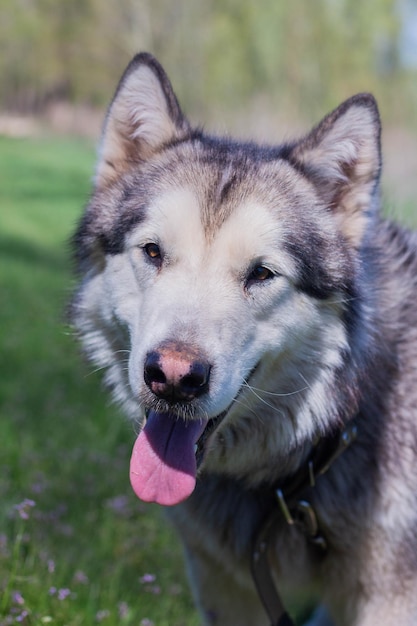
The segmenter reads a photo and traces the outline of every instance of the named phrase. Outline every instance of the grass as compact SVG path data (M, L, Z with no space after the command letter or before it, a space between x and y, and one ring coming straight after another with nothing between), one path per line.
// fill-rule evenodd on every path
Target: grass
M129 454L133 441L132 428L108 402L100 387L100 376L83 362L65 324L64 312L71 288L71 267L67 241L88 195L95 151L85 142L70 139L18 140L0 138L0 441L0 626L11 624L83 626L101 622L107 626L122 625L195 626L198 622L186 583L179 544L159 508L141 504L131 492L128 477Z

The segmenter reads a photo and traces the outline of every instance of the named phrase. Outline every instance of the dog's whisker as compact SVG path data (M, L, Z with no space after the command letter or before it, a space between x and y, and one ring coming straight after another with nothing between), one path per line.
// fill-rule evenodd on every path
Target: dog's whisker
M94 375L99 372L103 371L108 368L108 365L101 365L103 366L99 366L89 371L85 374L85 378L89 378L89 377Z
M298 374L299 376L305 384L307 389L311 390L311 386L307 379L305 377L300 370L299 372L298 370Z
M260 396L256 389L250 385L245 380L244 383L244 387L248 389L254 396L264 404L269 407L271 408L275 408L274 406L270 404L264 399Z
M283 413L279 408L274 405L269 403L256 392L255 389L248 385L245 385L254 396L263 404L269 408L275 411L279 411L282 415Z
M251 385L246 381L244 381L244 386L252 391L256 391L256 392L275 397L283 397L283 398L299 394L308 389L310 387L303 387L299 389L292 391L293 392L281 393L271 392L266 390L255 387Z

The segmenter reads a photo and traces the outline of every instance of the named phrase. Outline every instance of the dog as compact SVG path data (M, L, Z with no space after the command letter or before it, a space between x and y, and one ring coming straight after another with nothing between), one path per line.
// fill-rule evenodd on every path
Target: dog
M142 52L130 62L120 81L105 118L91 198L73 238L79 282L72 303L72 321L89 358L102 369L113 396L141 429L133 448L130 469L131 484L139 498L166 506L183 544L192 591L204 625L241 626L293 623L280 601L304 589L314 590L318 607L308 624L316 626L416 626L417 610L417 237L380 215L381 123L374 96L360 93L345 101L302 138L272 147L210 135L188 123L165 72L154 57Z

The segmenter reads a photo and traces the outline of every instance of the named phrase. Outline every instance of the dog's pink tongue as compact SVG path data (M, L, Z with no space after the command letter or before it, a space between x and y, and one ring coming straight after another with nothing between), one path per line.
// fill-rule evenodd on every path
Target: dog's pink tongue
M186 421L166 413L159 413L150 411L145 427L139 435L134 445L130 465L130 479L133 489L138 497L145 502L154 502L167 506L175 505L189 497L195 488L196 474L195 444L206 426L207 420L192 420Z

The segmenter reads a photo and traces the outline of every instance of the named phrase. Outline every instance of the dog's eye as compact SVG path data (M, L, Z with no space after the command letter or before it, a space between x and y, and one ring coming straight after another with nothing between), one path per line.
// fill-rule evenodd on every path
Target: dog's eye
M154 261L158 261L162 257L160 248L157 244L153 243L149 243L144 246L144 250L146 254L150 259Z
M273 278L274 274L270 269L262 265L256 265L251 271L248 277L248 282L261 282Z

